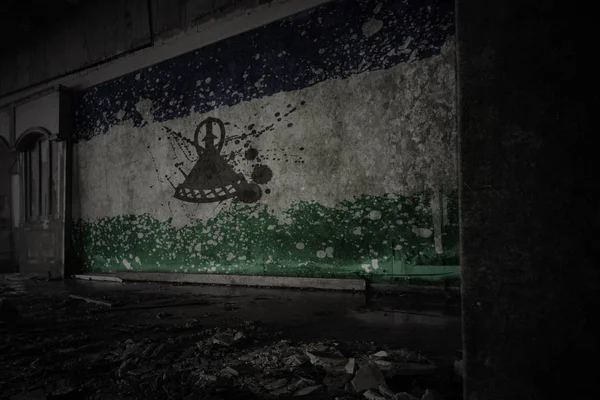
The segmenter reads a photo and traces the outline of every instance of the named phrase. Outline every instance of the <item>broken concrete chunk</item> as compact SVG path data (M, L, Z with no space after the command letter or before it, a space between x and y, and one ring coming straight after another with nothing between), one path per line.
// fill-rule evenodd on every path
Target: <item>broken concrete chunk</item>
M234 344L234 337L232 334L228 333L218 333L212 337L212 343L228 347Z
M151 343L142 351L140 355L143 357L147 357L152 354L157 347L158 345L154 343Z
M276 390L274 389L279 389L283 387L287 386L288 380L287 378L283 378L278 380L277 380L270 383L264 386L265 389L269 391Z
M198 375L199 377L199 382L203 382L201 381L208 382L213 382L217 381L217 377L215 375L211 374L207 374L203 371L200 371Z
M310 386L303 388L299 390L294 393L294 396L305 396L311 394L315 392L321 388L321 385L317 385L315 386Z
M165 344L161 344L152 352L151 357L154 358L159 356L164 353L165 348Z
M363 395L365 396L364 397L370 400L386 400L388 399L377 391L372 389L365 391Z
M229 377L237 376L235 377L239 376L239 372L233 368L229 366L222 370L222 373L226 376L231 376Z
M375 357L384 358L384 357L388 357L390 355L387 352L382 350L383 351L380 351L374 354Z
M352 381L352 385L355 391L360 392L365 391L369 389L377 389L381 385L387 386L385 379L381 371L375 364L369 364L362 367L357 371L355 376Z
M288 384L287 387L290 392L294 392L308 385L301 379L299 379L294 381L293 381Z
M428 361L423 357L419 353L405 349L401 349L399 350L392 350L388 353L390 357L397 361L412 362L417 362Z
M156 314L156 318L159 319L163 319L171 317L172 315L171 313L159 312Z
M106 307L112 307L113 305L109 302L101 300L94 299L81 296L73 295L69 295L70 298L78 300L82 300L88 303L89 303Z
M349 358L347 363L345 366L345 372L349 374L354 374L356 366L356 363L354 358Z
M239 341L244 338L244 334L242 332L238 332L234 334L225 332L215 334L212 338L212 343L228 347L232 346L235 343Z
M388 386L383 385L379 385L378 389L381 394L387 397L393 397L395 394L396 393L387 387Z
M294 354L284 359L284 362L286 366L293 367L301 365L309 361L309 357L302 355Z
M419 400L418 398L411 395L411 394L404 392L400 392L402 393L395 394L393 398L393 400Z
M333 371L344 372L345 368L348 363L348 359L343 356L340 352L334 349L329 349L329 348L324 351L307 349L306 354L313 365L323 367L327 371Z
M127 372L134 367L133 362L130 360L127 359L122 362L117 371L117 376L120 377L124 377Z
M391 361L382 359L379 358L372 361L375 365L377 365L380 370L384 371L388 371L392 369L395 364Z

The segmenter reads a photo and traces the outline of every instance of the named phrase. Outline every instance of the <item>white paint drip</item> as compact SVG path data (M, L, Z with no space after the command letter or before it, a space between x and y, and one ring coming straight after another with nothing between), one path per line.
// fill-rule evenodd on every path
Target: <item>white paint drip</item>
M378 261L378 259L372 259L371 262L372 268L375 270L379 268Z
M297 243L296 244L296 248L300 250L304 249L305 248L305 244L301 242Z
M361 235L362 233L362 229L363 228L360 227L356 228L353 232L354 235Z
M434 242L435 250L437 254L443 254L442 233L442 226L443 222L442 217L442 203L440 190L436 190L431 200L432 215L433 221L433 226Z
M322 259L326 258L327 254L324 250L318 250L316 254L318 258Z
M130 263L127 259L123 259L122 262L122 263L125 267L127 270L131 270L134 268L132 268Z

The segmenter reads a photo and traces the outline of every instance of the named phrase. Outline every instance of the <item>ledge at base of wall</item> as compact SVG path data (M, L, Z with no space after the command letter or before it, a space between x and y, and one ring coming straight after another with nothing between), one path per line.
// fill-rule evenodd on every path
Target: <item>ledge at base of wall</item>
M302 277L258 276L232 275L206 274L172 273L131 272L119 272L114 275L125 281L150 282L185 283L194 284L222 285L267 287L312 289L344 291L366 291L366 280L358 279L307 278Z
M79 280L102 281L121 283L123 282L123 280L113 274L77 274L72 276L74 277L72 278Z
M447 297L460 297L460 287L456 286L440 285L427 285L429 286L415 284L397 283L390 284L382 283L370 283L368 286L368 290L375 293L392 293L396 294L403 293L408 293L439 294L443 294Z

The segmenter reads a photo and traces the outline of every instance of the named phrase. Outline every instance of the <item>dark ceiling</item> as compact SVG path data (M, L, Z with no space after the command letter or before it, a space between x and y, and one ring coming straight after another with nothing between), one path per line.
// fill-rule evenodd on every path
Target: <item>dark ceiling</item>
M0 50L6 50L14 47L20 43L30 40L38 31L61 22L77 8L83 3L90 2L90 0L0 0Z

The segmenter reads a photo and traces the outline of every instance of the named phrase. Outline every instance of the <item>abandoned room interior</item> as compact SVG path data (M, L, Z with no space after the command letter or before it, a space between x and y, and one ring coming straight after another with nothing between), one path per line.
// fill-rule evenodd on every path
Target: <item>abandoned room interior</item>
M584 137L589 129L584 103L594 99L587 63L577 62L585 24L557 2L442 0L10 0L0 3L0 399L274 399L481 400L569 398L597 391L598 369L587 365L598 358L597 232L600 219L594 149Z

